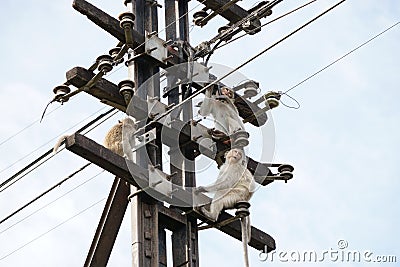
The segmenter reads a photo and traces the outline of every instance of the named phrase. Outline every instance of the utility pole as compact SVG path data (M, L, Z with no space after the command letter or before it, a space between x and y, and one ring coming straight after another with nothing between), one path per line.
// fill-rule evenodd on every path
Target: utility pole
M172 258L173 266L199 267L198 220L202 221L241 241L241 224L231 215L222 211L217 222L213 222L192 208L195 202L193 192L187 189L196 186L196 177L194 159L201 155L218 161L217 155L230 147L203 136L209 131L202 123L192 121L193 115L192 104L189 98L193 90L201 90L204 86L194 79L193 68L198 72L202 71L208 75L208 68L195 62L193 56L209 51L208 47L192 49L189 44L189 17L187 0L164 0L166 41L158 37L158 15L162 5L155 0L125 0L126 11L116 19L84 0L74 0L73 7L118 40L118 45L107 55L99 57L95 64L87 69L76 67L67 72L67 85L72 85L80 89L71 93L63 91L58 99L65 103L71 96L83 91L135 118L143 129L139 134L144 141L137 148L135 162L127 160L80 134L71 135L66 141L65 148L116 175L85 262L84 266L106 266L125 213L130 202L132 218L132 267L167 266L167 245L166 230L172 231ZM223 0L206 0L201 2L204 6L202 13L195 16L198 25L204 25L211 18L218 15L228 20L230 25L244 25L237 29L253 34L259 31L260 19L251 14L258 10L257 16L266 16L273 7L267 2L253 10L246 11L233 1ZM290 165L260 163L248 157L247 168L253 173L257 182L264 186L278 179L286 181L292 178ZM243 119L257 126L263 125L267 120L266 112L256 104L237 96L235 103L240 107L239 112ZM274 238L252 226L249 246L268 253L276 248ZM128 69L128 79L117 85L101 77L122 61L124 54L128 54L128 59L125 63ZM170 174L163 172L162 144L169 147ZM160 81L160 68L164 71L168 86L161 92ZM183 103L182 108L176 108L167 116L159 116ZM278 173L272 174L270 168L278 167ZM179 82L189 74L189 82ZM200 194L199 198L208 201L208 196ZM171 71L172 66L178 66L178 72ZM230 36L237 30L224 32ZM167 96L167 104L160 100Z

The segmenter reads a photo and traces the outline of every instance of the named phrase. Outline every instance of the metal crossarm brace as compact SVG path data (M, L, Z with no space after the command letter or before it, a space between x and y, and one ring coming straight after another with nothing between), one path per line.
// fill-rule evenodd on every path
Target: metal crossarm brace
M115 178L111 189L99 223L84 265L86 267L106 266L108 261L124 216L128 203L127 197L129 193L129 187L125 182L118 178Z
M98 26L110 34L122 43L126 42L124 30L120 26L120 24L118 20L96 7L84 0L74 0L72 7L79 12L84 15ZM136 30L132 28L132 37L133 43L131 47L137 49L136 53L143 53L145 47L144 45L145 39L144 35L140 33ZM166 60L164 64L159 64L164 67L171 66L180 62L178 54L174 49L170 48L168 51L171 57ZM147 60L154 61L149 55L144 54Z
M223 17L229 21L233 24L248 16L250 13L238 5L237 4L234 4L219 14ZM212 11L217 11L222 7L229 3L231 1L229 0L207 0L203 2L201 1L207 8L214 10Z
M66 148L70 151L86 159L122 179L132 185L137 186L148 183L148 170L144 169L132 162L128 162L130 170L135 169L134 173L138 176L133 179L128 167L127 162L124 158L114 153L93 141L79 134L75 134L68 137L66 141ZM252 236L249 245L258 250L263 250L266 244L269 252L275 249L275 240L269 235L254 227L252 227ZM232 223L218 229L239 240L241 240L241 232L240 223ZM174 214L173 218L169 220L174 220L178 223L184 219L181 216L172 210L164 207L163 210L165 214ZM187 199L191 198L191 193L183 190L179 190L174 193L181 199ZM233 216L225 212L222 212L219 217L219 221L223 221L229 219ZM204 221L208 221L208 219L197 213L194 212L189 215ZM160 199L166 197L161 194L159 194ZM154 189L151 194L158 194ZM188 210L191 208L182 208L182 210ZM207 198L205 195L201 197Z

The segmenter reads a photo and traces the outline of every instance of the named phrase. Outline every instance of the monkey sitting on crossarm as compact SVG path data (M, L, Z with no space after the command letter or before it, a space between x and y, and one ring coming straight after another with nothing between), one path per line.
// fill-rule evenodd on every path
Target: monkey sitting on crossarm
M109 130L103 142L104 146L117 154L121 156L124 156L133 162L132 146L134 138L133 134L137 131L137 124L130 118L128 117L120 121Z
M208 211L205 207L201 207L200 210L203 214L215 221L217 220L221 211L225 209L232 209L240 201L249 201L253 194L256 188L254 177L247 168L244 153L242 149L234 148L227 152L225 157L226 159L225 163L220 167L220 171L216 181L214 183L207 186L200 186L196 188L195 192L215 192L215 193Z

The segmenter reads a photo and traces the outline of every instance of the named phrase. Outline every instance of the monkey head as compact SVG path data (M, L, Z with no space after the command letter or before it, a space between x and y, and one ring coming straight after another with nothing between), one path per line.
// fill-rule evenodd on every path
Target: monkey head
M229 88L225 86L221 88L220 91L220 95L227 96L229 98L234 98L234 94L232 90Z
M243 158L243 151L240 149L234 148L227 152L225 156L226 160L229 164L235 164L241 162L241 161Z

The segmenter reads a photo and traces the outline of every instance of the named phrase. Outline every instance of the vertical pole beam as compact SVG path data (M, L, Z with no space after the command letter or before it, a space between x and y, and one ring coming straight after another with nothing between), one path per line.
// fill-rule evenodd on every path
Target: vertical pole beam
M165 230L159 229L157 201L144 194L138 194L132 201L131 207L132 235L132 266L137 267L157 267L166 265L164 258L166 258L166 252L161 248L165 247L166 241ZM129 72L135 82L138 96L147 101L147 96L160 96L159 87L160 89L159 80L153 79L147 82L145 82L160 70L139 58L130 67ZM127 5L135 15L135 27L138 32L144 35L148 32L158 31L158 24L157 7L144 0L130 0L131 4ZM136 164L147 169L149 164L157 165L161 163L161 144L159 140L155 142L159 145L159 149L149 146L143 147L136 152ZM135 192L138 188L132 187L130 192ZM139 127L141 127L147 122L143 121ZM163 254L160 257L160 249Z
M177 2L174 0L165 0L165 15L166 35L166 39L168 40L177 41L177 5L176 7ZM182 175L183 165L183 159L179 150L178 144L179 140L177 140L177 147L171 147L169 154L170 158L170 172L175 174L172 178L172 183L178 185L182 185L182 181L183 173ZM179 87L175 86L175 84L177 81L176 77L170 76L167 73L167 87L169 91L168 96L168 104L179 104ZM171 118L178 116L176 110L171 113Z
M188 266L197 267L199 266L199 260L198 241L197 220L187 218L186 233L186 238L188 245L188 249L189 255L188 259L190 263ZM193 148L189 146L185 147L183 152L185 156L184 167L185 165L185 187L196 187L195 166L195 161ZM179 14L179 35L184 41L189 42L189 23L188 4L188 0L178 0ZM192 101L188 101L183 107L183 121L190 121L193 117ZM187 91L191 95L191 88L190 84L185 86L182 89L183 96L185 96ZM189 65L193 62L188 62Z
M198 256L197 221L187 219L186 224L174 230L172 236L173 266L198 267ZM167 27L166 32L166 39L177 40L187 42L189 41L188 12L188 0L165 0L166 13L165 14L166 21L165 22ZM181 148L177 147L174 153L170 153L171 171L177 173L173 178L173 183L187 187L195 186L195 170L194 159L189 155L193 155L193 150L185 147ZM183 121L189 121L193 118L192 103L188 102L183 108L182 117ZM169 104L175 103L176 105L181 100L179 96L179 87L171 89L168 100ZM190 87L186 86L181 86L182 97ZM173 84L175 80L170 80L167 84ZM172 116L179 116L179 110ZM178 27L175 21L178 20Z

